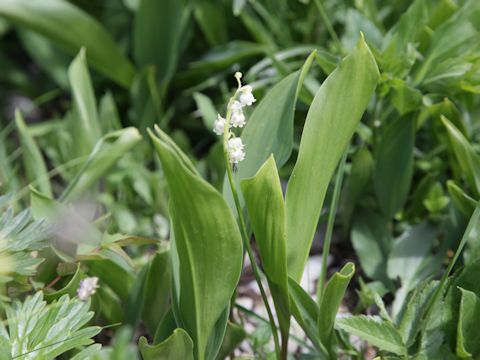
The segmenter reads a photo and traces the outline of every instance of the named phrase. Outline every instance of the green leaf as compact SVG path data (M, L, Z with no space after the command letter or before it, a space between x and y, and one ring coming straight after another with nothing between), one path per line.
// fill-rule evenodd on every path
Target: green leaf
M156 330L162 319L170 308L171 273L170 253L168 249L160 249L150 263L148 267L148 271L145 278L144 303L142 317L151 335L154 335Z
M135 60L140 67L151 65L155 66L157 80L161 83L168 83L175 71L179 57L180 49L180 42L182 38L184 25L188 17L189 12L185 4L184 0L142 0L134 18L133 35L133 52Z
M247 334L243 327L233 323L229 321L227 324L227 327L224 339L219 352L216 359L221 360L226 359L242 341L246 338Z
M476 294L470 291L460 288L461 294L461 298L458 323L457 328L457 337L456 352L459 357L464 358L476 358L480 353L480 334L478 331L478 323L480 319L480 299Z
M287 234L287 258L289 275L298 280L301 276L308 256L328 185L336 167L349 142L374 91L378 78L378 69L374 59L368 47L362 38L354 51L342 61L338 68L327 78L318 91L309 110L304 128L297 161L289 181L286 196ZM313 198L312 193L317 194Z
M338 328L367 341L381 350L389 351L398 355L407 355L407 350L400 335L390 322L382 320L377 317L360 315L358 316L345 317L337 319L336 324Z
M385 282L388 280L386 266L388 256L391 246L392 240L390 232L388 228L388 223L383 217L372 211L362 209L355 218L351 233L351 238L352 244L359 259L362 269L368 277Z
M19 133L23 151L23 157L28 181L32 183L33 182L37 185L42 192L49 196L52 196L52 191L46 165L43 157L34 138L32 136L19 110L15 110L15 121Z
M0 3L0 15L14 24L23 26L48 38L69 52L75 55L83 46L87 49L89 61L96 69L120 85L126 87L130 85L134 72L131 64L114 42L112 38L98 22L87 13L68 2L63 0L5 0Z
M343 210L342 214L345 222L345 226L348 228L351 222L352 216L358 201L364 193L370 182L372 177L374 166L374 161L372 156L367 147L362 147L357 151L352 160L351 169L350 174L345 183L345 186L342 192L343 196L341 201Z
M218 320L227 306L239 280L243 256L241 236L233 214L220 193L200 177L188 159L166 134L157 128L157 137L150 130L150 135L161 161L169 187L170 199L170 213L173 227L172 254L175 291L175 302L179 311L176 315L181 316L177 320L190 335L195 345L195 359L204 359L208 341Z
M427 309L427 306L436 288L440 283L437 281L432 281L425 285L415 289L409 300L405 310L401 316L401 320L399 321L398 330L401 335L404 342L408 347L412 346L415 343L418 332L419 333L424 316Z
M193 348L194 346L192 341L188 334L182 329L176 329L171 336L161 343L157 345L150 346L147 340L144 336L139 339L139 345L140 351L144 360L174 360L178 359L193 360Z
M132 127L122 129L112 132L102 137L97 143L90 154L87 160L62 194L61 201L70 201L78 197L88 190L103 176L126 154L139 142L142 138L138 130Z
M480 196L480 158L475 152L473 147L465 137L449 120L442 116L441 119L448 132L451 146L462 172L465 176L468 183L472 188L476 196Z
M264 270L270 285L282 332L288 333L290 313L289 308L288 280L286 254L285 211L285 207L281 185L273 155L271 155L254 177L242 180L241 186L247 208Z
M329 351L331 353L335 352L333 340L332 338L335 321L339 306L340 306L346 291L348 285L355 272L355 267L353 263L348 263L339 271L334 274L327 284L322 294L318 318L319 336L322 343Z
M97 112L95 96L88 69L85 51L83 47L77 56L71 64L68 71L69 80L75 107L80 119L73 123L73 130L76 134L75 139L78 155L85 155L89 153L101 136L101 131Z
M50 302L58 299L62 296L66 294L71 297L75 297L80 281L84 276L84 274L80 267L80 264L78 264L77 269L75 273L66 286L59 290L52 292L43 294L45 299Z
M376 153L376 165L374 177L375 191L381 208L386 217L390 218L403 206L408 196L413 174L413 154L415 130L413 118L399 118L388 126L382 138Z
M225 13L226 9L220 3L210 0L205 0L201 1L194 2L194 15L197 22L210 46L215 46L227 43L228 39L227 17Z
M6 307L8 327L8 332L11 345L11 357L25 358L28 354L28 358L49 359L54 359L58 356L72 349L92 344L92 338L99 333L101 329L95 326L83 327L89 322L93 315L89 310L90 303L81 301L76 298L71 299L66 295L62 296L59 300L47 305L42 296L42 292L37 292L34 296L30 296L22 303L15 301L12 307Z
M194 93L193 96L196 103L198 109L202 117L205 127L209 130L213 129L214 123L217 117L217 112L215 107L210 98L203 94L199 93Z
M450 195L453 203L456 208L462 212L465 216L470 217L474 210L477 205L477 201L476 201L471 197L464 192L452 179L447 182L447 188Z
M12 208L8 208L7 210L0 214L0 275L4 281L3 277L12 275L31 276L35 274L37 266L42 263L44 259L32 256L32 252L40 250L44 248L48 245L46 240L51 236L51 229L41 220L33 220L29 209L25 210L15 215Z
M318 332L319 309L317 304L313 299L293 278L289 277L289 288L291 312L297 322L304 331L308 338L310 339L317 349L328 357L328 353L324 346L321 344Z

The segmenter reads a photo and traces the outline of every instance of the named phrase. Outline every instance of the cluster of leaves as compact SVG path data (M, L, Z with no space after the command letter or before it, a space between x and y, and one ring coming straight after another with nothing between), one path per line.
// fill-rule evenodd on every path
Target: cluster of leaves
M480 191L478 139L480 3L474 0L407 0L389 4L373 0L355 0L353 4L324 1L108 0L101 9L82 1L50 0L2 0L0 8L0 51L2 103L14 102L21 110L0 115L0 191L13 191L12 208L24 208L29 194L31 209L16 214L11 208L0 215L0 275L6 301L36 289L36 295L6 308L6 325L0 328L0 349L14 357L49 359L69 351L68 356L94 359L139 358L130 340L141 321L149 338L140 338L138 347L144 359L225 359L248 334L233 321L231 305L242 269L243 245L252 231L273 301L284 348L288 342L292 315L306 334L308 356L329 359L344 354L362 358L361 351L350 343L346 334L356 335L379 348L386 358L475 358L480 352L475 330L480 292L473 279L478 268L477 201ZM332 230L340 191L338 229L349 237L359 265L356 316L335 319L356 266L348 262L328 280L322 272L316 302L299 284L319 222L325 220L324 203L330 203L328 227ZM217 112L229 97L231 74L240 68L260 99L241 135L249 154L233 176L233 184L242 192L238 200L226 177L221 144L209 133ZM100 328L83 326L91 319L98 324L122 323L110 346L100 350L99 344L84 348ZM89 304L73 298L82 277L98 276L101 285ZM446 272L445 268L448 252L459 247ZM246 236L237 220L247 214ZM449 278L457 261L467 266ZM373 308L379 316L357 315ZM338 165L335 188L329 186ZM282 182L289 177L284 200ZM21 92L27 105L14 99ZM444 273L440 283L431 279ZM26 323L29 332L20 334ZM70 93L70 105L63 96Z

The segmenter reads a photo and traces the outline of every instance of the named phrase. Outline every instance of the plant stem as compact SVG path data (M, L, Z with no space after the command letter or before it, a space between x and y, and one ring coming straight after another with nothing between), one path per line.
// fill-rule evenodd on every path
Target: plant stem
M324 240L322 256L322 264L321 271L317 287L317 301L320 305L320 303L325 285L326 281L326 277L328 257L330 250L331 241L333 233L333 229L335 221L336 213L339 201L343 179L344 173L348 150L348 147L339 164L338 168L335 182L333 195L330 206L328 219L326 232Z
M343 48L340 40L336 33L325 9L321 1L322 0L314 0L316 6L324 23L324 24L332 39L335 43L338 48L339 51L343 52Z
M260 272L257 266L250 242L250 238L246 226L235 183L233 176L233 173L227 149L230 129L230 122L232 113L231 106L238 92L238 89L227 105L227 112L225 124L225 128L223 138L223 145L224 159L226 164L227 174L239 220L241 232L245 248L249 257L254 276L259 288L269 319L275 346L275 351L277 355L277 358L281 359L281 355L280 344L276 324L269 304L267 295L266 294L261 281Z
M269 323L269 320L266 319L259 315L253 311L248 309L241 305L237 303L235 303L235 307L242 312L264 323ZM303 339L297 336L292 333L290 336L294 341L300 345L305 349L307 349L312 352L316 352L316 349L311 346Z

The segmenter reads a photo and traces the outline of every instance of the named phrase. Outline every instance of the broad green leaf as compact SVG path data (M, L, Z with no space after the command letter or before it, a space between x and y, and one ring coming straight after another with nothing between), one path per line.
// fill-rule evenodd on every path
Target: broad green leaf
M352 216L358 201L365 192L371 180L374 167L374 161L370 152L366 147L362 147L357 151L352 160L351 169L350 174L345 182L345 186L342 192L343 195L341 200L343 211L342 216L345 222L345 227L348 228L351 223Z
M15 120L17 128L18 129L23 150L23 157L28 181L37 185L41 192L45 193L48 196L52 196L52 191L46 165L43 157L37 144L31 134L19 110L16 110L15 115Z
M118 130L122 128L121 122L115 102L114 98L111 92L107 92L100 100L99 109L99 117L102 133L106 133L110 131Z
M210 0L194 1L194 17L210 46L215 46L227 43L228 39L228 21L225 13L226 9L218 2Z
M242 180L241 186L255 237L264 271L268 279L282 330L288 334L290 314L289 308L288 279L286 253L285 212L285 207L281 185L273 154L267 160L254 177Z
M388 126L383 135L376 153L376 165L374 177L375 191L381 208L386 217L391 218L404 204L408 196L413 174L413 155L415 132L413 118L399 118Z
M398 331L393 326L390 322L381 319L377 317L360 315L340 318L336 322L336 326L340 329L357 336L382 350L388 351L400 355L407 355L407 350Z
M149 132L161 161L169 188L170 198L170 214L173 227L172 256L175 290L175 302L179 312L175 314L182 317L177 319L193 340L196 359L205 359L206 346L218 320L227 306L239 280L243 255L241 236L233 214L220 193L200 177L188 159L166 134L157 128L157 136Z
M130 85L134 72L132 65L115 43L112 38L100 24L88 14L67 1L61 0L2 0L0 4L0 15L14 24L23 26L48 38L67 51L73 54L77 53L83 47L87 48L89 63L96 69L122 86L126 87Z
M85 155L89 153L101 136L101 131L97 112L95 96L88 69L84 47L82 49L71 64L68 70L69 81L72 92L73 102L79 117L79 119L73 123L73 130L75 133L75 142L77 149L79 155Z
M477 201L476 201L462 190L452 179L447 182L447 188L450 195L453 203L456 208L462 212L465 216L470 217L474 210L477 205Z
M362 209L356 217L353 223L351 234L351 242L360 261L363 270L367 276L375 280L380 280L385 283L388 279L386 269L386 265L392 241L391 235L388 227L388 223L383 217L372 211Z
M429 255L438 233L438 230L430 223L425 221L417 225L406 231L398 238L393 241L387 264L387 274L393 280L400 279L402 286L396 293L392 311L394 315L398 314L409 291L430 275L429 270L425 267L434 260Z
M313 299L293 278L289 277L289 288L291 312L297 322L304 331L308 338L310 339L317 349L321 351L324 355L328 356L328 352L322 344L318 332L319 309L317 304Z
M480 299L476 294L470 291L460 288L461 294L461 298L458 323L457 328L457 337L456 352L459 357L464 358L477 358L480 353L480 334L478 331L478 322L480 319Z
M170 308L171 271L170 255L168 249L160 249L150 263L148 269L145 280L144 301L142 317L151 335L154 335L156 330L162 319Z
M133 53L138 66L143 67L150 65L154 65L158 82L164 84L168 83L175 71L179 57L180 47L180 42L182 39L184 24L185 24L189 13L184 0L141 0L140 5L135 15L133 29Z
M329 351L331 354L335 353L334 345L332 336L333 336L334 325L339 306L340 306L346 291L348 285L355 272L355 267L353 263L348 263L339 271L334 274L327 284L322 294L318 318L319 336L322 343Z
M289 181L286 196L287 234L287 258L289 275L298 280L301 276L308 256L328 185L336 167L350 140L373 94L378 78L378 69L372 54L362 38L351 55L346 57L335 71L327 78L318 91L309 110L304 128L297 161Z
M448 132L451 146L461 170L476 196L480 195L480 158L470 143L465 137L449 120L442 116L441 119Z
M59 49L50 41L45 37L36 32L24 29L17 29L17 34L23 46L30 56L41 69L43 71L49 75L62 89L68 89L67 69L71 60L71 57Z
M227 324L227 327L224 339L219 352L216 359L221 360L226 359L242 341L246 338L247 334L243 327L229 321Z
M61 197L62 201L66 201L74 199L78 197L90 188L116 164L118 160L131 150L142 138L138 130L132 127L122 129L112 132L102 137L97 143L90 154L87 160L65 190Z
M194 359L193 354L194 346L192 341L188 334L181 328L175 330L171 336L161 343L157 345L149 345L147 340L144 336L139 339L139 345L140 351L144 360L174 360L179 359L192 360Z
M215 107L210 98L205 95L201 93L194 93L193 96L196 103L198 109L202 117L205 127L209 130L213 129L213 125L217 117L217 112Z

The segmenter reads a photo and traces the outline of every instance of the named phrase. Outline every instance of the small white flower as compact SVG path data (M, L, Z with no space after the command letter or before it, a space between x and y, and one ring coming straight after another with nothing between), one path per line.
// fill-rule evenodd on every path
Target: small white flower
M235 100L232 104L230 108L231 108L232 112L239 111L241 111L243 107L242 103L239 101Z
M234 75L234 77L238 80L240 80L242 77L243 76L242 73L237 71Z
M241 88L241 94L239 98L240 102L242 106L251 106L256 100L253 95L251 86L247 85L246 85Z
M87 301L91 295L95 294L96 290L99 286L98 285L98 278L96 277L88 277L80 281L79 287L77 290L77 295L79 299L83 301Z
M215 134L219 135L223 135L224 131L225 123L226 123L226 119L221 116L218 114L217 113L217 118L214 123L213 130Z
M245 156L244 145L241 139L242 138L235 137L237 138L233 138L229 139L227 149L229 156L230 162L233 164L237 164L241 161L244 160Z
M245 115L243 114L242 110L233 111L233 112L231 116L231 126L236 127L242 128L245 125L246 121Z

